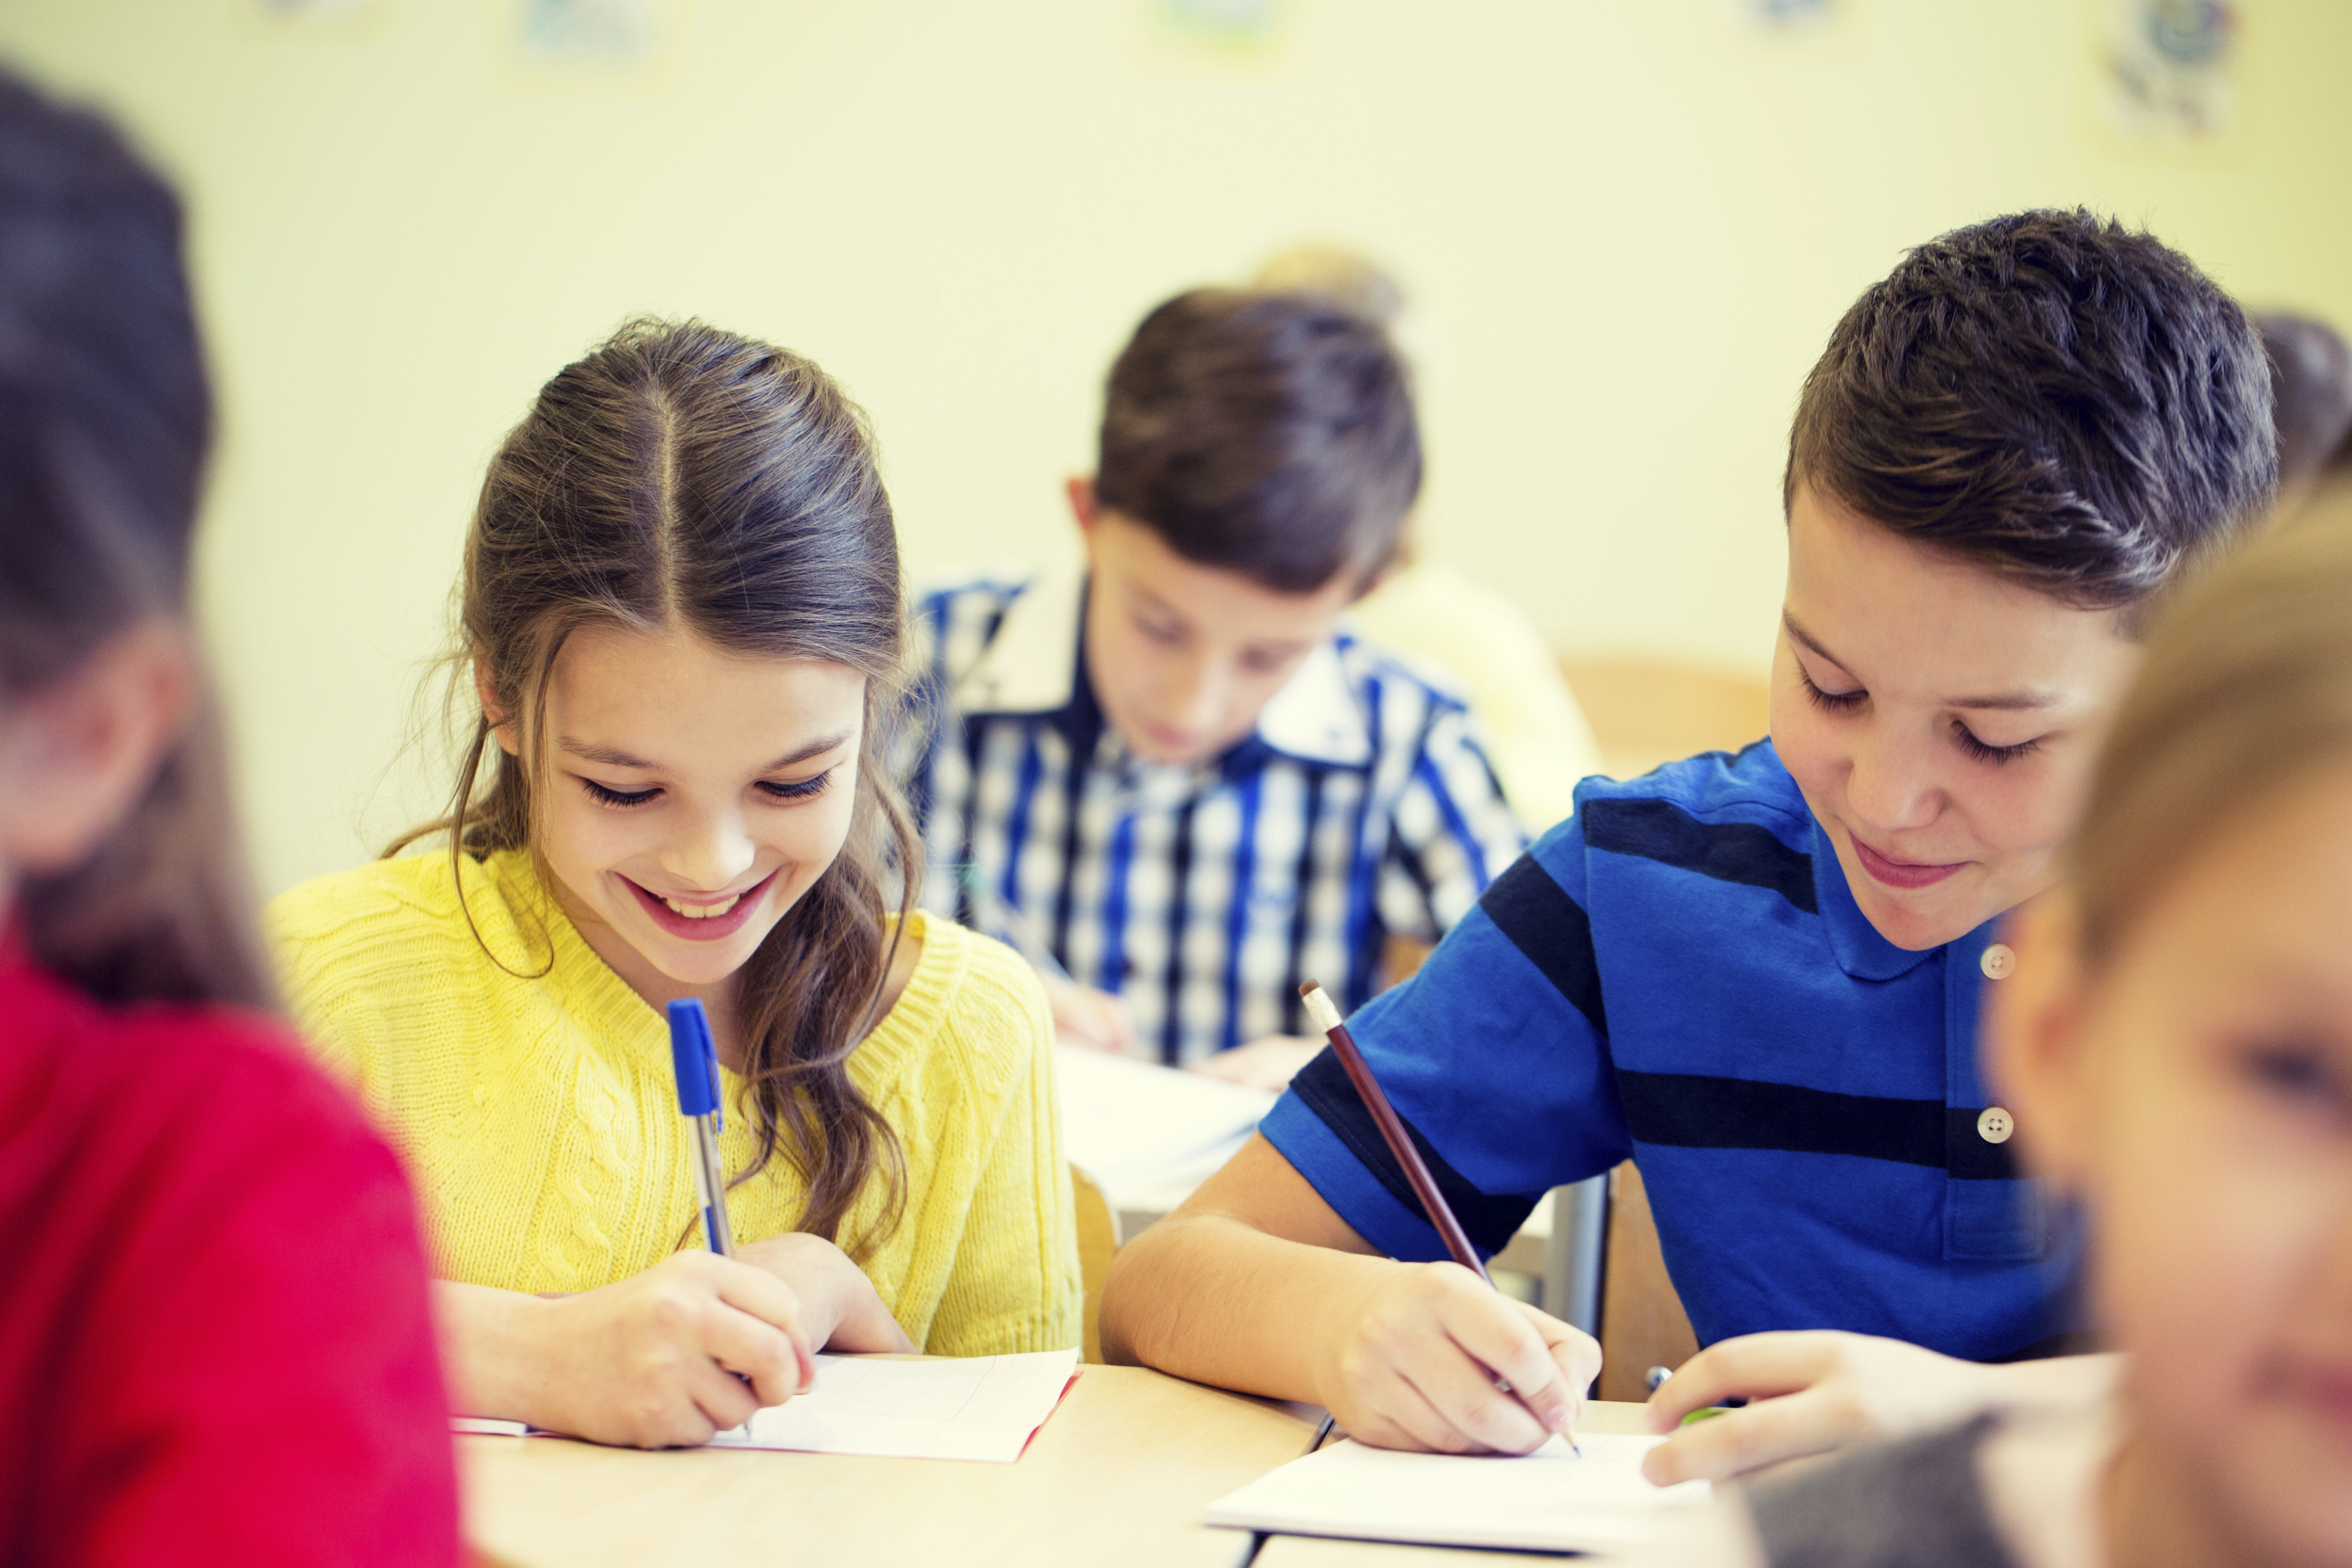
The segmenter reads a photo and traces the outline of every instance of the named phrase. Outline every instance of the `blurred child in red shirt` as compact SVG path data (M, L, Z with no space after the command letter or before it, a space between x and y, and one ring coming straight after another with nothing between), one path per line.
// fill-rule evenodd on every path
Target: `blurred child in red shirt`
M395 1157L262 1010L272 1002L244 902L223 764L185 608L191 534L210 424L209 393L184 278L177 201L105 126L0 74L0 1562L17 1563L456 1562L454 1471L416 1221Z

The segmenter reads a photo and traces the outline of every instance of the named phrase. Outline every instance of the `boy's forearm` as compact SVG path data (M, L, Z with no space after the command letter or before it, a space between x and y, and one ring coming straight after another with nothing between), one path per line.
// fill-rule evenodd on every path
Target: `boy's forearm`
M1115 1364L1145 1364L1188 1379L1271 1397L1321 1403L1315 1353L1342 1337L1337 1326L1385 1275L1403 1266L1388 1260L1285 1240L1223 1215L1178 1215L1160 1222L1121 1250L1107 1284L1101 1315L1102 1354Z

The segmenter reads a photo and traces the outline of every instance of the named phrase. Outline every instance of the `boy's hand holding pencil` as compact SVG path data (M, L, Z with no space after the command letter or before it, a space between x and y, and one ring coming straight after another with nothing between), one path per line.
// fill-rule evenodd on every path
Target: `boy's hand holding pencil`
M1330 1409L1353 1437L1374 1445L1448 1452L1527 1453L1558 1433L1575 1444L1572 1427L1602 1360L1598 1343L1573 1326L1498 1292L1327 994L1311 980L1298 988L1313 1026L1324 1032L1455 1262L1408 1265L1383 1274L1359 1298L1343 1305L1343 1332L1316 1337L1326 1349L1316 1379Z

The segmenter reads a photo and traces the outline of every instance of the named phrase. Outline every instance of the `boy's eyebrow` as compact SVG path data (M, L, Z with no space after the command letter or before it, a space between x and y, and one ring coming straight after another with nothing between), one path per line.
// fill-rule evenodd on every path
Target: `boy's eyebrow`
M558 745L562 751L583 760L627 769L658 771L657 765L618 747L581 743L568 737L560 737ZM806 744L764 766L761 772L778 771L840 747L850 738L850 732L845 731Z
M1803 628L1791 613L1784 611L1783 617L1784 628L1790 638L1822 658L1837 665L1843 670L1847 669L1843 662Z
M1943 706L1969 710L2031 711L2061 706L2063 699L2056 693L2026 689L1984 695L1948 699ZM1803 629L1794 617L1784 611L1783 624L1790 638L1850 674L1850 667Z

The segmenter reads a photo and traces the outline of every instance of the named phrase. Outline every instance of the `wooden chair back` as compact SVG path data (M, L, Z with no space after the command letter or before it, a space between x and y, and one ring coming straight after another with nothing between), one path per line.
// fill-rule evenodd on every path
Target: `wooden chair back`
M1074 1164L1068 1167L1073 1191L1083 1287L1083 1359L1089 1364L1103 1364L1099 1335L1099 1314L1104 1283L1119 1243L1118 1218L1100 1186Z
M1635 778L1665 762L1713 749L1736 749L1767 734L1769 695L1767 685L1750 675L1668 661L1625 658L1563 658L1559 666L1592 728L1610 777Z

